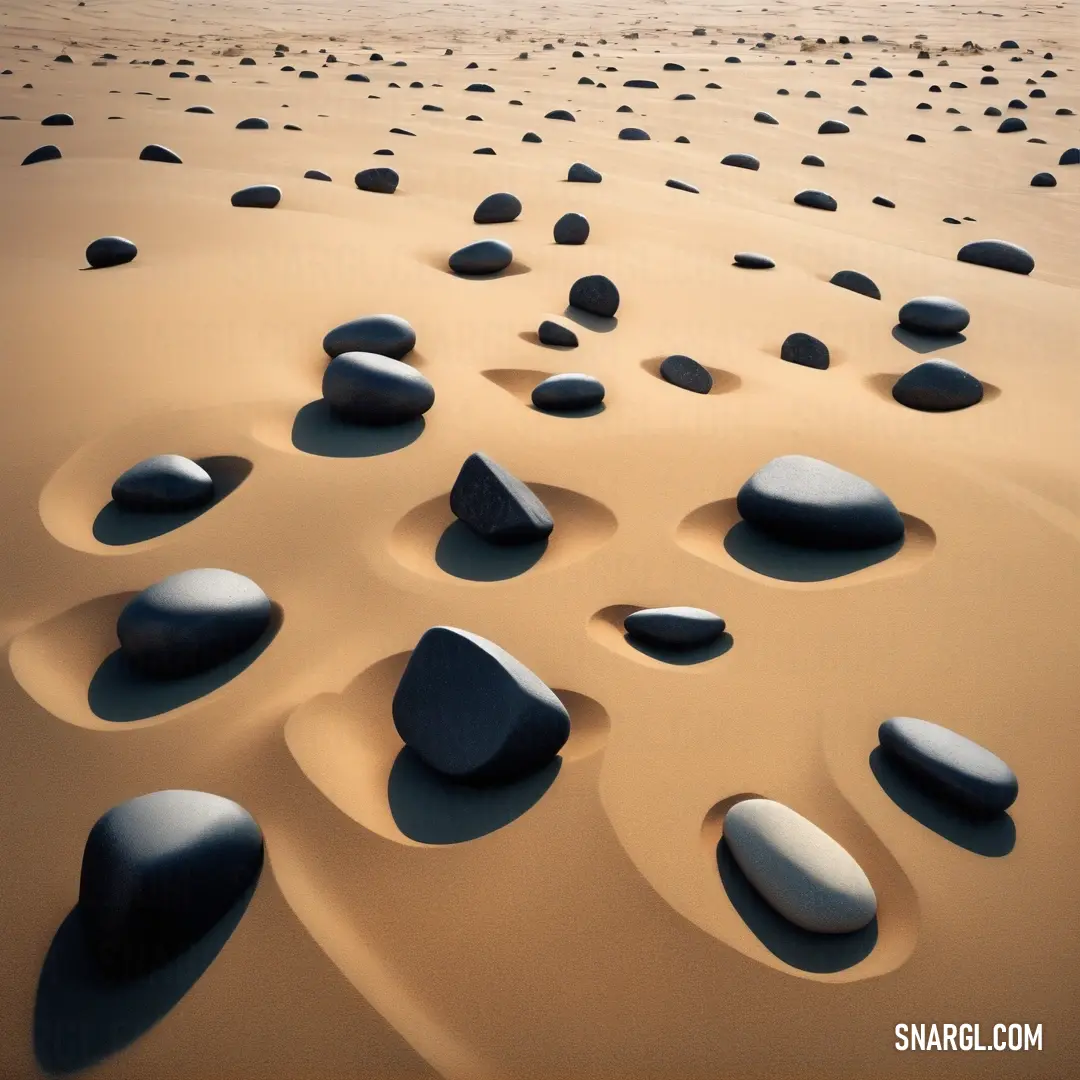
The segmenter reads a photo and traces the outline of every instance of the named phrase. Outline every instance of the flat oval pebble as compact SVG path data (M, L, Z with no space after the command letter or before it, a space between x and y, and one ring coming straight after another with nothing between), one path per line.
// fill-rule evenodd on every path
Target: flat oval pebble
M407 363L375 353L363 352L344 352L335 356L324 371L322 382L323 397L332 412L347 422L375 426L401 424L421 416L431 408L435 400L435 389L425 376Z
M86 839L82 858L77 908L88 948L100 971L115 979L129 979L159 968L195 943L223 918L257 881L265 858L262 832L250 814L235 802L213 793L187 790L163 790L141 795L113 807L98 819Z
M862 929L876 917L877 899L870 881L853 857L827 833L786 805L762 797L738 801L723 818L723 837L734 859L752 885L771 906L792 923L808 931L831 934L849 933Z
M711 373L701 364L689 357L681 354L672 354L664 359L659 368L660 375L668 382L682 389L701 394L707 394L713 389L713 379Z
M838 202L832 196L822 191L812 189L801 191L794 196L795 204L828 211L836 211Z
M818 134L830 134L849 133L850 129L848 125L838 120L827 120L818 127Z
M763 254L752 252L738 252L733 256L733 260L736 265L740 267L752 269L770 269L775 267L775 262L769 257Z
M263 590L251 580L229 570L209 568L184 571L170 576L142 591L125 606L117 621L116 630L123 656L136 671L154 678L179 678L203 672L231 659L253 645L271 625L272 605Z
M774 459L759 469L744 483L736 498L737 509L744 520L784 542L819 549L858 550L883 546L904 539L904 523L897 509L887 495L870 482L825 461L804 455L785 455Z
M603 275L596 274L583 277L574 282L569 292L569 305L578 309L605 318L614 317L619 307L620 297L617 287L610 279Z
M1034 270L1035 264L1033 257L1024 249L1018 245L1002 240L990 239L971 242L963 246L956 256L959 261L965 262L1024 275L1030 274Z
M483 539L498 545L516 545L535 542L549 536L555 524L546 507L530 488L483 452L474 452L463 463L450 494L450 507L453 513Z
M399 182L399 175L394 169L387 167L375 167L362 170L355 175L354 180L356 187L360 190L384 194L393 194L397 189Z
M171 512L187 510L208 504L214 497L214 485L211 476L193 460L177 454L161 454L144 459L123 472L112 485L111 494L115 503L123 508L140 512Z
M977 743L943 726L913 717L891 717L880 725L878 734L881 747L929 784L933 791L946 795L967 809L988 814L1004 812L1018 796L1018 782L1014 773L1004 761Z
M760 162L758 158L753 155L745 153L732 153L727 155L721 160L721 164L753 171L758 171L760 168Z
M473 215L473 222L479 224L494 224L512 222L522 213L522 204L516 196L507 192L497 192L486 197L476 208Z
M955 363L941 359L931 359L916 366L901 376L893 386L892 395L896 401L910 408L926 412L942 412L959 410L978 404L984 397L984 388L980 381Z
M249 129L258 130L266 130L270 127L269 122L262 118L256 117L251 117L242 120L236 124L236 129L241 130Z
M139 251L133 242L125 238L117 236L106 236L94 240L87 248L85 254L88 264L95 269L112 267L131 262L136 256Z
M570 714L552 691L533 671L492 641L452 626L435 626L424 632L410 655L391 702L394 725L401 739L431 768L458 781L477 783L506 783L550 765L570 735Z
M74 125L74 119L70 114L64 113L51 114L42 119L41 126L70 126Z
M628 127L620 130L618 134L618 139L626 141L649 141L651 138L649 134L641 128L633 127Z
M586 242L590 233L590 226L588 220L580 213L568 212L560 217L556 222L553 229L553 239L556 244L569 245L580 245Z
M851 270L841 270L834 274L830 280L830 283L876 300L881 300L880 288L869 277L859 272Z
M281 189L275 185L259 184L243 188L234 193L231 198L231 205L235 207L264 208L270 209L276 207L280 201L282 196Z
M898 314L898 320L901 326L916 333L932 335L945 335L959 333L967 327L970 321L970 316L966 308L955 300L940 296L927 296L912 299L903 305Z
M725 620L711 612L697 607L674 606L658 608L642 609L632 613L624 619L624 629L630 636L648 644L677 649L690 649L706 645L716 640L724 633L726 626Z
M801 164L805 166L816 167L824 167L825 163L823 159L816 155L808 154L801 159Z
M604 400L605 388L599 380L589 375L581 373L561 373L546 378L533 389L531 399L534 406L542 410L561 411L582 410L596 407Z
M397 360L403 359L416 345L415 329L404 319L392 314L376 314L357 318L341 324L328 332L324 337L322 344L324 350L331 358L346 352L376 353Z
M471 243L457 250L449 257L448 264L451 270L458 274L467 275L478 275L494 273L502 270L509 266L513 259L512 250L508 244L496 239L483 239Z

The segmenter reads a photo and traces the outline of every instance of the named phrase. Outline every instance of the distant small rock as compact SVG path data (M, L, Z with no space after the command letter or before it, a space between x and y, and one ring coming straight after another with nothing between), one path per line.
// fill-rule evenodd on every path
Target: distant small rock
M832 134L849 133L850 129L848 125L840 121L830 119L822 123L818 129L818 134Z
M642 88L657 89L658 85L655 81L644 79L631 79L624 82L623 86L627 88Z
M169 163L182 164L182 159L175 152L168 148L158 144L149 144L143 148L139 156L139 160Z
M629 127L619 130L618 139L626 141L650 141L649 133L640 128L634 127Z
M240 121L235 128L239 130L266 130L270 127L269 122L262 118L256 117L251 117Z
M693 185L681 180L671 178L666 181L665 186L675 189L691 193L700 193L700 189Z
M309 169L304 174L304 178L328 182L332 181L331 176L321 170L315 169Z
M775 267L775 263L773 259L763 254L752 252L738 252L733 256L733 260L736 265L743 268L752 269L771 269Z
M779 121L769 113L764 111L758 111L753 118L755 122L771 125L778 125Z
M801 159L801 164L805 166L820 167L824 167L825 163L823 159L816 155L808 154Z
M472 83L465 88L467 92L494 92L494 88L488 84L484 83Z
M824 192L817 190L805 190L798 193L794 198L795 204L827 211L837 211L837 202L833 197Z
M870 78L888 79L893 77L892 73L885 68L880 66L876 66L868 73Z
M1024 120L1019 117L1011 116L1002 120L997 129L998 133L1013 133L1027 130L1027 126Z
M64 113L57 113L49 115L42 119L41 126L70 126L74 125L74 119L70 114Z
M732 153L723 157L720 164L753 171L758 171L760 168L760 161L756 156L746 153Z
M567 110L561 109L554 109L545 114L545 119L558 120L563 121L576 122L576 117Z

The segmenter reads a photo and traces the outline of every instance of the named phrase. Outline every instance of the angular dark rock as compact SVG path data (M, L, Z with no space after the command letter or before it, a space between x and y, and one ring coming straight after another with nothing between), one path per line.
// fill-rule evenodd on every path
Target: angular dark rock
M477 452L470 455L463 464L451 491L450 506L452 512L482 538L497 545L514 545L534 542L545 538L552 532L554 524L550 514L537 496L521 481L485 454Z

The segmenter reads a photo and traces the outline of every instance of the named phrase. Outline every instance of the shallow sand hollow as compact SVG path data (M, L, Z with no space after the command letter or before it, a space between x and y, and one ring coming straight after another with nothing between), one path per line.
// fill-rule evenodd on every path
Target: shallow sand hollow
M1074 2L991 6L772 3L757 9L700 4L328 4L7 0L0 28L0 205L4 381L0 623L0 866L0 1079L79 1073L108 1080L377 1080L889 1080L902 1077L1069 1080L1080 1058L1075 893L1080 874L1075 610L1080 606L1080 255L1080 164L1058 164L1080 141L1080 15ZM135 986L103 987L79 958L74 909L86 834L110 806L174 787L216 793L242 805L262 829L267 859L249 905L177 968ZM405 751L390 714L395 688L422 633L445 624L492 640L536 674L569 712L572 734L552 764L498 790L461 789ZM722 841L725 812L754 796L785 804L837 841L867 876L878 906L869 927L830 943L785 926L749 885ZM116 618L135 594L174 573L222 567L255 581L273 603L269 630L249 652L182 684L146 685L118 668ZM782 455L815 457L873 483L895 504L904 540L874 551L799 551L748 529L735 503L747 478ZM356 429L333 418L322 400L323 336L343 321L393 312L417 332L406 360L434 386L435 405L403 425ZM1016 803L989 823L950 816L882 758L877 727L892 715L940 723L999 755L1020 779ZM556 523L547 541L495 551L456 520L448 499L463 461L479 450L532 489ZM117 513L110 486L131 465L157 454L185 455L214 479L211 503L148 523ZM897 1023L1042 1024L1043 1052L912 1054L893 1049ZM683 605L721 615L727 630L712 644L678 655L633 641L622 623L634 611ZM891 392L900 375L938 356L981 380L979 403L943 413L904 407ZM601 380L604 402L575 415L536 408L533 387L566 371ZM971 316L961 333L927 338L896 322L908 300L942 296ZM958 261L961 246L992 237L1021 246L1036 263L1029 275ZM449 255L486 237L511 245L513 261L497 274L455 275ZM590 274L610 277L620 298L613 318L567 306L572 285ZM87 245L117 235L138 246L130 262L89 270ZM691 356L712 379L694 393L660 374L669 355ZM781 359L793 332L827 345L827 368ZM473 210L498 191L521 200L515 220L476 224ZM585 244L554 243L553 224L570 211L589 219ZM380 167L399 175L393 194L357 189L355 174ZM273 208L232 205L234 193L259 184L281 189ZM869 276L881 300L830 283L844 269ZM574 331L577 347L540 344L545 319ZM807 190L832 196L835 212L795 202ZM601 183L567 182L577 161L600 172ZM150 143L169 148L182 163L139 159ZM773 267L734 265L735 253L762 253ZM721 164L728 154L753 154L759 169ZM21 165L47 143L63 156Z

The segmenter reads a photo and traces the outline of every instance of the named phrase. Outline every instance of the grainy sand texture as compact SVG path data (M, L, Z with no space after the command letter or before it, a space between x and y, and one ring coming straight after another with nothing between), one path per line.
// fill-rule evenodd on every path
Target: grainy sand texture
M1076 1080L1079 1065L1080 710L1080 11L1075 0L966 3L507 3L398 0L0 0L0 501L0 1080L66 1075L125 1080ZM111 807L171 788L211 793L240 804L261 830L265 857L255 887L185 952L141 975L107 980L92 959L79 879L89 830ZM570 738L523 774L478 786L446 775L402 742L394 695L423 633L442 625L495 642L553 692L570 717ZM265 634L244 652L182 679L139 676L116 625L135 595L174 574L220 568L254 581L269 600ZM829 464L872 484L903 538L866 550L797 543L753 521L742 488L766 463L795 454ZM1001 758L1020 785L1013 805L976 818L877 740L891 716L939 724ZM451 508L451 490L474 452L532 490L555 525L546 541L496 547ZM323 397L332 328L369 315L396 315L416 333L404 355L337 365L346 399L413 410L390 425L342 420ZM214 491L197 509L131 510L112 485L134 464L165 453L197 461ZM469 741L469 723L512 722L513 708L468 665L424 684L434 737ZM1041 1025L1041 1051L898 1051L896 1024L977 1024L987 1045L997 1024ZM778 881L800 880L825 923L834 918L828 873L847 874L862 929L832 933L795 926L748 865L760 855ZM753 856L723 838L726 811L754 796L781 803L814 825ZM623 622L638 610L698 607L725 620L723 636L681 651L636 639ZM599 380L604 402L570 412L534 405L534 387L562 372ZM831 530L859 517L848 492L814 479L789 495L799 523L817 507ZM162 933L201 887L187 870L148 919ZM598 274L617 287L617 312L569 302L574 283ZM129 868L106 872L119 919L143 895ZM493 193L515 195L521 211L477 224L473 211ZM556 243L554 223L570 212L588 219L585 243ZM957 256L984 239L1012 270ZM902 375L931 360L928 372L929 389L893 390ZM577 346L551 344L545 320L573 333ZM567 179L575 163L597 170L600 183ZM193 855L160 833L177 866Z

